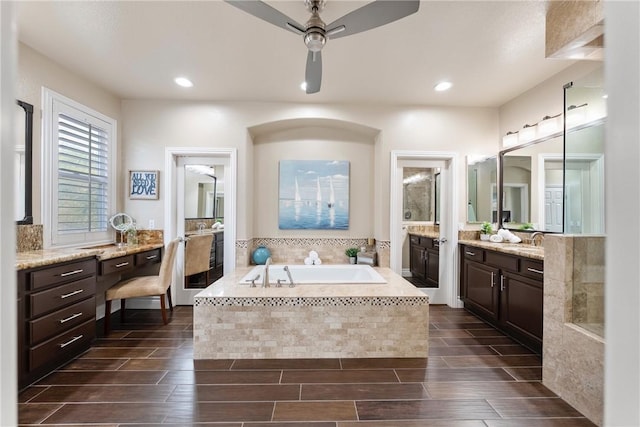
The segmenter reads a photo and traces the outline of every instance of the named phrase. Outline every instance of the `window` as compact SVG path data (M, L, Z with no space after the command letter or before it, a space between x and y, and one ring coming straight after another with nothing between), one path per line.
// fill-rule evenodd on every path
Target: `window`
M44 137L43 155L43 219L45 238L45 247L104 242L111 240L113 234L109 227L108 219L115 209L114 197L115 187L114 157L116 140L116 121L45 88L44 89L43 133Z

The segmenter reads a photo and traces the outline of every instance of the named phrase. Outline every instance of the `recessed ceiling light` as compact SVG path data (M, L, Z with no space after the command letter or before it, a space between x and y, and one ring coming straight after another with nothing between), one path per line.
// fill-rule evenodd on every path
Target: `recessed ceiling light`
M300 88L301 90L306 92L307 86L307 82L305 81L300 84Z
M182 87L188 88L193 86L193 84L188 78L184 77L178 77L174 79L175 83Z
M434 87L435 92L436 91L445 91L450 89L453 85L452 83L447 81L444 81L439 83Z

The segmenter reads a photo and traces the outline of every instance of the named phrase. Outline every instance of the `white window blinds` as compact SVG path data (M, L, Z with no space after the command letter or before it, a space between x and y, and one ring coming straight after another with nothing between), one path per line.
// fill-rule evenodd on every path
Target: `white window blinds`
M83 233L95 231L106 231L108 223L109 203L108 197L109 183L109 139L106 130L61 113L58 116L58 213L58 233Z

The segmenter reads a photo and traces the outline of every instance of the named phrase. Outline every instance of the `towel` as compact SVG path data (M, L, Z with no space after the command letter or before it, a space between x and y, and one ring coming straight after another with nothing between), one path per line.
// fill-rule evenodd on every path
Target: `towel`
M495 235L491 235L489 239L490 241L495 243L499 243L504 241L504 239L501 235L497 234L493 234Z
M511 243L520 243L521 239L515 235L510 231L505 229L500 229L497 234L503 238L505 240L510 242Z
M312 251L309 252L309 258L313 260L318 259L319 259L319 256L317 252L312 250Z
M307 265L313 265L313 261L310 257L306 257L304 260L304 264Z

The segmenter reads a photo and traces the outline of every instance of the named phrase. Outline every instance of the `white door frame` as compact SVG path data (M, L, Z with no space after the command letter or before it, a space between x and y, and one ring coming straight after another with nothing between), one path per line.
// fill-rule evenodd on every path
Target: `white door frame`
M444 303L452 307L463 307L458 294L457 248L458 238L457 228L458 210L457 196L458 190L458 154L453 152L441 152L393 150L391 153L390 180L390 268L397 274L402 274L402 196L402 177L400 170L399 163L405 160L443 160L447 165L441 169L442 189L442 208L440 212L440 238L446 238L447 242L440 247L440 289L444 294ZM420 288L424 292L429 294L429 288Z
M225 208L224 268L224 275L229 274L235 270L236 249L235 247L236 237L237 213L236 205L237 191L237 148L171 147L165 147L165 162L164 185L166 192L164 211L165 222L164 227L164 240L166 244L185 230L183 224L178 224L179 215L178 211L176 178L178 173L177 166L177 158L186 156L197 157L215 157L228 159L230 165L225 168ZM184 286L184 276L181 262L177 259L174 271L173 283ZM181 301L178 297L176 285L172 289L172 297L177 304L192 304L192 296L190 301ZM180 245L181 253L184 247Z

